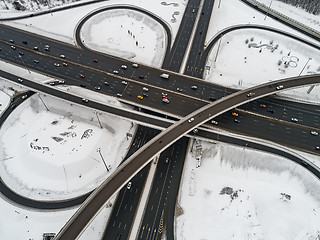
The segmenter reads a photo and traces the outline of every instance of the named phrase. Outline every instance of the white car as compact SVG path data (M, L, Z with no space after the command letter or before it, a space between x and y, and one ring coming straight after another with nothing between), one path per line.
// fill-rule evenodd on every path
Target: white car
M60 67L60 64L58 63L54 63L54 66L59 67Z
M127 69L127 66L125 65L121 65L122 70L123 69Z
M169 103L171 102L166 98L162 98L162 100L163 102L168 104Z
M114 75L115 74L116 74L120 73L116 70L113 70Z
M65 55L59 55L61 56L59 57L64 59L65 57Z
M130 182L128 182L127 187L128 190L131 189L132 183Z
M215 125L219 124L218 123L217 121L212 120L211 123Z
M143 91L146 91L147 93L148 89L149 88L144 87L143 86Z
M291 121L294 122L298 122L298 119L296 118L291 118Z
M190 123L194 121L194 118L191 118L187 121Z
M137 63L133 63L132 66L132 67L137 68L138 68L138 64Z
M315 131L311 131L310 133L315 136L319 135L317 134L319 133Z
M83 97L82 102L88 103L89 101L89 100L84 98Z
M279 85L275 88L278 90L282 89L283 87L283 85Z
M127 85L129 83L126 81L122 81L123 86L124 85Z

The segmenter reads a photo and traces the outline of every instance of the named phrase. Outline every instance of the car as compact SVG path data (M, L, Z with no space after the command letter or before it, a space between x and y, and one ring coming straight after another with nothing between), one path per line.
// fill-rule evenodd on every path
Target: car
M93 62L98 62L98 60L97 59L93 59Z
M121 65L122 70L123 69L127 69L127 66L125 65Z
M35 46L33 49L38 51L39 50L38 46Z
M104 82L105 85L108 86L109 86L109 83L108 82Z
M100 90L102 88L100 86L96 86L95 88L96 90Z
M60 67L60 64L58 63L54 63L54 66L59 67Z
M169 161L169 157L166 157L165 160L166 163L170 162Z
M260 104L260 107L265 108L266 108L266 105L264 104Z
M130 182L128 182L127 187L128 190L131 189L132 183Z
M140 95L138 95L137 98L142 100L144 98Z
M117 92L117 97L122 97L122 94L118 93Z
M184 91L180 88L175 89L179 92L180 92Z
M238 116L239 114L235 112L232 112L233 117L234 116Z
M62 62L63 66L68 66L68 64L64 62L63 63Z
M166 97L167 97L167 93L162 93L164 92L161 93L163 98Z
M198 53L199 54L201 54L201 50L199 48Z
M315 136L319 135L317 134L319 133L315 131L311 131L310 133Z
M64 84L66 82L63 80L58 81L59 84Z
M320 150L320 147L318 146L315 147L316 150Z
M20 54L21 56L25 54L23 52L19 52L19 56Z
M193 14L195 11L195 9L193 9L192 12Z
M119 74L119 73L117 70L113 70L114 75L115 74Z
M23 94L22 99L26 99L28 96L29 95L24 95Z
M10 108L13 109L17 108L16 107L16 104L12 104Z
M121 239L121 235L122 234L118 233L116 239L116 240L120 240Z
M202 31L198 32L201 34L202 34Z
M138 68L139 65L137 63L133 63L132 66L132 67L137 68Z
M190 123L194 121L194 118L191 118L187 121Z
M169 79L170 75L165 73L162 73L160 76L160 77L165 79Z
M33 60L35 61L33 62L38 64L40 62L37 60Z
M215 125L219 124L218 123L217 121L213 120L210 122Z
M80 86L81 87L85 88L87 86L85 84L81 83Z
M251 97L256 94L253 92L251 92L247 94L247 97Z
M144 79L144 76L143 75L139 75L140 80L141 79Z
M274 110L270 108L267 110L267 112L274 113Z
M212 97L211 98L210 96L209 101L216 101L216 98Z
M291 121L294 122L298 122L298 119L296 118L291 118Z
M62 54L58 57L65 59L66 58L65 55Z
M145 97L148 97L148 94L147 93L143 93L144 98Z
M50 48L50 46L48 45L43 46L46 48Z
M162 98L162 102L169 104L171 102L166 98Z
M23 79L19 78L18 79L18 80L21 84L23 81Z
M44 50L46 51L50 51L50 48L45 47Z
M14 51L16 48L16 47L11 45L11 47Z
M240 123L240 120L236 118L237 119L234 119L235 124L236 123Z
M9 42L14 43L14 40L10 39Z
M129 83L127 81L123 81L121 82L123 85L127 85Z
M54 86L56 83L57 82L50 82L49 85Z
M282 89L283 87L283 85L279 85L275 88L278 90Z
M82 102L87 103L90 101L88 99L82 98Z
M143 91L146 91L146 93L149 89L147 87L143 87Z
M82 78L84 78L86 77L82 74L80 74L81 79Z
M27 41L23 40L25 41L22 41L23 44L27 44Z
M190 87L192 88L190 89L197 90L197 86L195 85L194 85Z

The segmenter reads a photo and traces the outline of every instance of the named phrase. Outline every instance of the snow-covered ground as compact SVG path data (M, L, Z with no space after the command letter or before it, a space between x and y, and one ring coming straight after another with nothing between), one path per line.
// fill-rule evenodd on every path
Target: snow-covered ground
M319 184L316 178L301 167L285 159L268 154L227 145L203 143L203 160L200 168L195 168L195 156L188 153L179 200L183 214L177 218L177 239L292 239L296 240L315 239L320 233L319 218ZM108 176L98 149L112 170L119 164L130 142L126 137L126 133L134 130L128 122L78 106L47 96L40 96L50 110L48 113L37 94L17 108L0 130L1 149L0 154L5 161L0 161L0 175L12 188L20 193L36 199L65 199L88 192ZM256 30L242 30L227 34L222 39L216 62L217 47L213 49L208 64L212 67L205 80L236 88L244 88L270 80L298 75L302 71L302 75L318 72L319 62L318 52L301 44L279 35ZM137 12L120 10L105 12L91 19L82 30L82 39L88 47L157 67L163 57L166 41L165 33L160 25L150 26L153 20ZM104 1L86 6L12 22L7 24L73 44L75 26L85 15L102 7L122 4L137 6L159 15L170 27L174 39L182 17L186 2L181 0L168 6L164 2L135 0L129 1ZM3 197L0 201L0 239L28 239L41 240L43 232L58 232L76 209L60 211L36 211L15 205ZM238 0L221 1L220 9L215 4L207 37L207 42L214 37L217 32L231 25L242 23L264 24L303 36L298 33L283 26L268 18L264 22L264 16L247 7ZM113 201L112 199L82 235L81 239L98 239L101 235ZM17 85L1 81L0 110L8 105L12 94L24 90ZM319 103L319 91L317 86L309 95L305 89L286 92L286 96L303 99ZM41 82L51 81L46 77L42 77L34 73L30 74L24 69L13 70L11 65L1 63L0 67L15 72L21 76L28 76ZM66 91L103 101L100 94L96 95L89 91L72 87L63 87ZM1 11L1 17L17 15L17 11ZM309 15L300 9L293 10L301 16ZM319 158L305 154L305 157L314 162ZM257 48L249 44L268 44L263 47ZM116 100L109 98L108 104L119 104ZM108 26L107 30L99 31L102 24ZM272 53L270 45L274 46L278 45ZM104 128L100 130L98 117ZM56 5L56 1L51 0L51 6ZM113 35L106 35L111 28ZM288 62L288 67L284 67L283 62Z
M262 152L254 151L247 148L232 146L220 143L214 144L202 142L202 159L200 168L196 168L195 148L191 153L188 149L183 177L181 181L182 185L179 197L180 216L176 218L177 234L177 239L189 240L198 239L213 239L222 240L255 239L274 240L291 239L298 240L317 239L320 235L320 208L319 204L320 184L318 179L300 166L286 159Z
M302 75L315 74L320 74L320 64L319 51L306 45L279 34L264 30L244 29L230 32L224 35L211 51L206 65L211 69L205 71L205 79L213 83L238 89L242 89L266 82L274 80ZM207 40L208 42L218 32L231 25L254 23L284 30L298 36L303 36L294 30L290 30L269 17L265 21L263 15L251 9L241 2L236 0L222 1L219 9L216 4L212 14ZM280 93L281 96L297 100L319 103L320 97L320 87L316 85L310 93L308 93L309 87L304 87L286 91ZM300 9L296 9L297 14L302 15L305 13Z

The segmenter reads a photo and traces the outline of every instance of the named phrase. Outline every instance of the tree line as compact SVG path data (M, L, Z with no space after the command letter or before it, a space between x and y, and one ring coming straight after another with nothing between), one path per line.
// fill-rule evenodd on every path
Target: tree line
M280 1L294 6L303 8L304 9L309 13L316 15L318 15L320 12L320 1L316 0L278 0Z

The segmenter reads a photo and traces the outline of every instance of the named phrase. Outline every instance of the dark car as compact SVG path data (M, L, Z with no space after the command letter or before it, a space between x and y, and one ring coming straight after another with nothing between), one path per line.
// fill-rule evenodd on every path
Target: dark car
M27 41L23 40L25 41L22 41L23 44L27 44Z
M85 88L86 86L86 85L81 83L80 86L81 87Z

